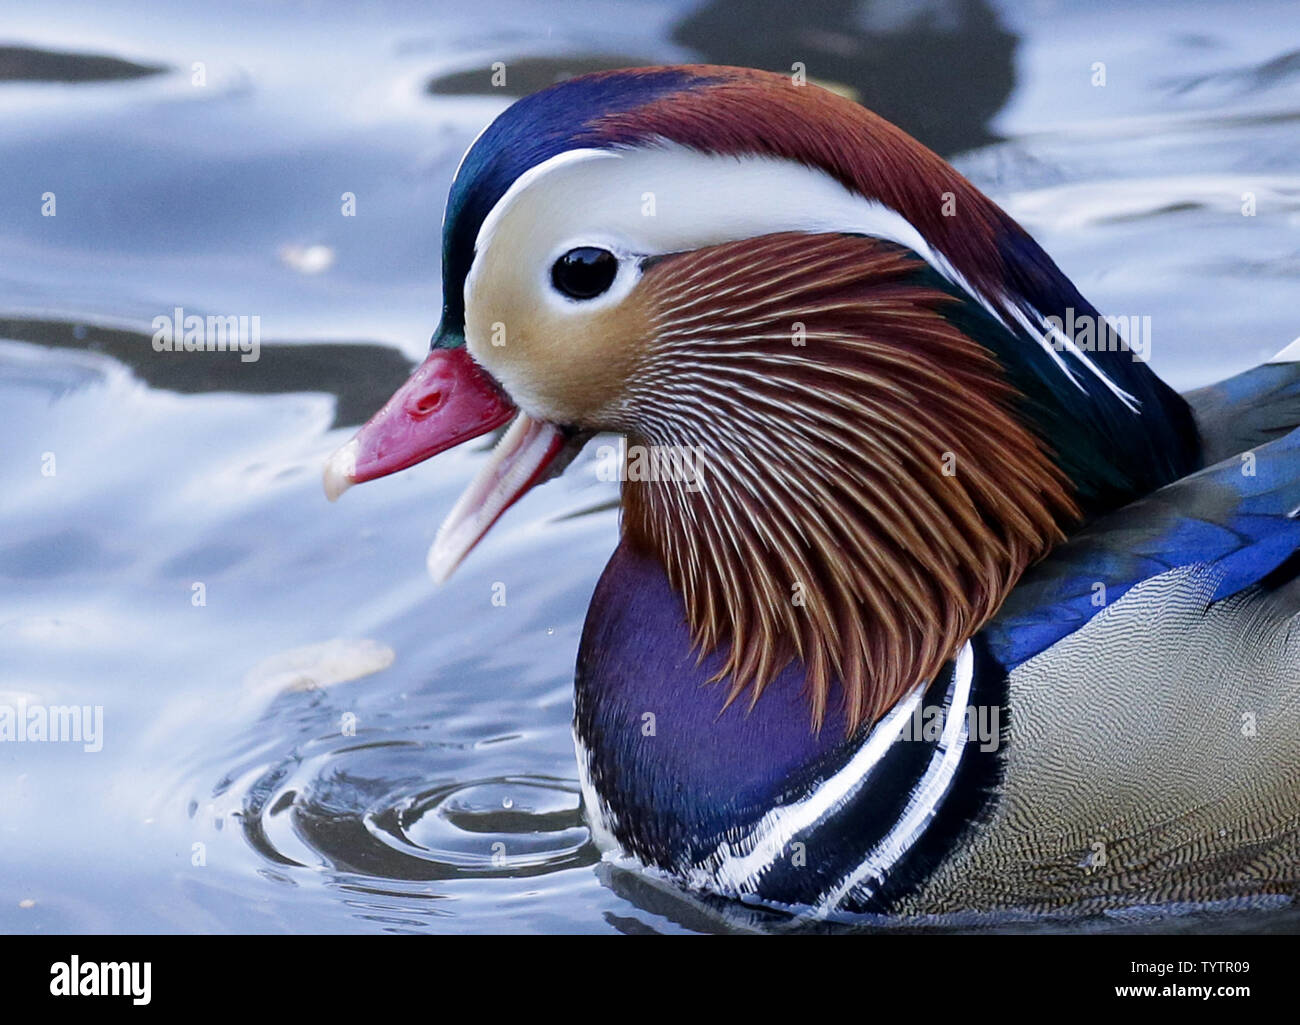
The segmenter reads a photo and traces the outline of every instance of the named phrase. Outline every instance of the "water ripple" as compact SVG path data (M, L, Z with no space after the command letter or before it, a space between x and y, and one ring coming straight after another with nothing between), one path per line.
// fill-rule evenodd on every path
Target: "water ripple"
M369 890L368 881L423 881L537 876L594 864L599 858L581 815L579 790L576 782L542 775L510 775L427 783L427 769L438 762L439 746L389 739L337 747L306 758L296 753L266 768L247 785L237 817L247 843L271 863L289 867L320 866L354 875L353 883Z

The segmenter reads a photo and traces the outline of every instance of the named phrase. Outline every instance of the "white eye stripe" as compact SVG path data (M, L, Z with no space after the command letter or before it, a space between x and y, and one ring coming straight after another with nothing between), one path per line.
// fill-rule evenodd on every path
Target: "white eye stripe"
M581 149L566 151L528 170L515 181L485 218L476 239L475 256L464 286L467 306L487 262L514 260L548 275L555 256L578 244L596 244L639 260L786 231L852 233L883 239L908 248L1007 327L1031 334L1074 386L1086 391L1083 378L1071 364L1079 362L1133 409L1133 400L1083 353L1035 327L1043 319L1040 311L1024 311L1004 296L981 293L897 211L850 190L823 171L776 157L711 155L664 141L652 147L617 150ZM624 298L639 275L628 275L626 292L621 286L606 294ZM539 302L556 294L547 286ZM1013 310L1010 323L1003 309Z
M474 257L469 276L474 274L481 257L490 249L493 239L506 215L512 211L533 185L545 178L554 177L557 172L573 164L615 158L616 154L608 151L591 149L577 149L561 153L529 169L520 175L486 215L476 236ZM565 250L561 248L557 251L556 256Z
M933 252L919 232L897 212L849 190L822 171L779 158L714 156L667 143L654 148L622 151L570 150L532 168L517 179L484 219L475 246L477 256L487 253L505 222L515 214L530 221L533 235L555 226L551 249L556 257L572 245L587 244L602 246L619 254L657 256L784 231L849 232L890 240L910 248L950 279L966 286L945 258ZM653 198L653 213L644 212L649 198Z

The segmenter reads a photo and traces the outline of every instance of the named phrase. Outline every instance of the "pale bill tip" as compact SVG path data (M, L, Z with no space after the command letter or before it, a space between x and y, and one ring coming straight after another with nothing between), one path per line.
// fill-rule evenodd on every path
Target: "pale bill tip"
M487 530L495 516L490 512L485 516L481 507L476 507L478 497L475 493L475 487L471 487L444 520L429 550L426 559L427 572L437 586L445 584Z
M562 446L563 438L558 428L544 421L536 420L521 412L497 444L488 460L445 519L429 551L426 562L428 573L437 585L444 583L507 508L531 487Z
M359 443L355 438L334 452L327 461L324 468L323 481L324 492L328 500L333 502L355 483L353 476L355 472Z
M440 538L432 544L428 552L426 563L428 573L435 584L440 586L448 580L459 564L466 552L452 550Z

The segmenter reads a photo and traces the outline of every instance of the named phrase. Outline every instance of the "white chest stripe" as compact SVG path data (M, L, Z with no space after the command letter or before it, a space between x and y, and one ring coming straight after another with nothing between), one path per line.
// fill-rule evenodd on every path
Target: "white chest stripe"
M591 755L579 737L575 726L572 730L578 769L580 789L593 842L603 855L610 852L621 853L621 848L616 838L617 820L612 811L596 790L591 774Z
M702 885L711 882L725 892L742 893L752 892L763 873L788 852L788 845L795 836L835 812L856 794L871 771L886 754L922 700L923 687L899 704L874 728L860 748L844 767L799 801L769 811L750 834L737 842L720 844L716 853L703 865L696 869L694 882Z
M820 915L830 914L857 887L870 881L882 882L890 868L897 863L918 840L950 786L967 740L968 725L966 712L973 678L973 650L968 640L957 657L954 674L955 679L943 732L937 749L923 777L916 787L903 815L893 828L868 854L862 863L824 898L817 910Z
M789 843L798 835L834 815L859 793L870 773L885 756L924 698L924 687L894 707L875 727L846 765L800 800L769 811L749 834L737 841L720 843L715 853L699 865L679 867L688 886L736 897L755 893L764 874L789 853ZM944 728L927 769L914 788L901 818L856 868L827 894L813 911L822 917L834 911L847 895L867 880L882 881L890 870L920 838L951 784L967 740L967 709L973 680L973 652L969 640L957 655L948 695ZM575 732L574 737L582 792L596 844L604 854L642 866L623 850L615 837L618 822L607 804L597 792L590 773L590 755Z

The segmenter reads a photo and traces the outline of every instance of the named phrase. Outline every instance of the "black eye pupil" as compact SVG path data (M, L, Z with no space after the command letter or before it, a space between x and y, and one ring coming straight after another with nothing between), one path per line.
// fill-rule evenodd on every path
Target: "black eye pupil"
M617 258L607 250L595 247L580 247L568 251L555 262L551 273L552 281L557 290L573 299L591 299L603 293L612 285L618 270Z

